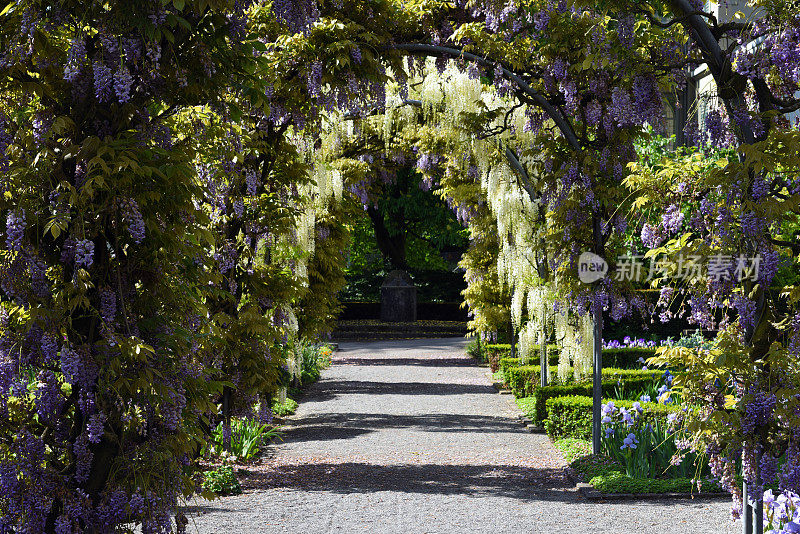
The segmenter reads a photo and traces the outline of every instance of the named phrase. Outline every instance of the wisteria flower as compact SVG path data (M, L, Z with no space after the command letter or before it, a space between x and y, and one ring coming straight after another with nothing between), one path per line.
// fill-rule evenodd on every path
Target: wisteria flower
M94 243L90 240L86 239L84 240L77 240L75 248L75 264L78 266L84 266L87 268L91 267L93 263Z

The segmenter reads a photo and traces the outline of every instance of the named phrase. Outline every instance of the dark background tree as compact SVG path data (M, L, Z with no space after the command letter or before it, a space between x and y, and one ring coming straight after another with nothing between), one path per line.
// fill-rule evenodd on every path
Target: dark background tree
M342 293L343 300L378 300L380 284L384 275L392 269L407 270L418 284L420 301L458 301L464 285L462 275L456 271L458 262L468 245L467 233L443 200L427 188L418 173L411 167L402 167L397 170L395 178L382 184L373 204L365 207L364 216L352 223L353 238L350 250L348 270L348 285Z

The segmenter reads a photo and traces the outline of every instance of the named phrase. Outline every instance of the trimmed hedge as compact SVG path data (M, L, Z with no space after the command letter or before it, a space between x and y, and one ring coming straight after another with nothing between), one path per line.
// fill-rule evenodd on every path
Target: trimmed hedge
M659 380L663 373L662 371L653 371L610 369L603 369L602 393L604 397L610 397L618 390L624 395L643 390ZM546 402L550 399L565 396L592 396L592 382L573 384L548 386L544 388L538 387L532 392L535 397L534 414L534 423L541 424L547 417Z
M638 360L642 358L646 361L647 359L656 355L656 348L648 348L637 347L633 348L625 348L603 349L602 353L603 359L603 366L625 369L641 369L642 365Z
M592 397L574 395L547 399L546 405L547 418L544 422L545 429L552 440L562 438L591 439L592 433ZM678 406L653 403L640 403L644 411L641 416L645 421L653 423L658 418L665 419L668 414L681 410ZM615 405L619 407L632 408L633 401L626 401L614 400ZM604 402L608 402L607 398Z
M499 368L505 371L513 367L519 367L523 366L522 359L520 358L516 358L504 357L499 360ZM552 367L557 367L558 363L558 354L554 355L550 354L548 358L549 364ZM528 366L539 365L540 361L538 355L528 358Z
M529 365L527 366L515 366L507 367L504 372L505 380L514 396L518 398L531 396L539 386L540 382L540 365ZM553 376L557 375L558 369L556 365L549 368L549 375Z
M607 379L629 380L634 379L648 379L657 382L664 374L664 370L652 370L630 369L607 367L602 368L602 376Z
M487 359L494 356L501 360L504 359L513 359L520 360L519 356L515 358L510 358L510 344L494 344L485 346L486 355ZM557 365L559 356L559 348L555 345L548 345L548 359L550 365ZM529 358L529 362L539 362L539 351L537 346Z
M659 493L699 493L697 485L691 479L683 478L667 479L633 478L621 472L612 471L605 474L591 478L590 483L598 492L611 494L618 493L634 494ZM710 480L704 480L701 487L703 493L718 493L724 491L717 482Z

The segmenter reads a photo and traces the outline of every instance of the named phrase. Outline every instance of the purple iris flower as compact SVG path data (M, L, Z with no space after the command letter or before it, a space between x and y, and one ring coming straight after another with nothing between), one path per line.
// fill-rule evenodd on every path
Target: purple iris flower
M624 438L623 445L619 448L624 450L626 448L634 449L637 448L638 440L634 433L629 433L627 437Z

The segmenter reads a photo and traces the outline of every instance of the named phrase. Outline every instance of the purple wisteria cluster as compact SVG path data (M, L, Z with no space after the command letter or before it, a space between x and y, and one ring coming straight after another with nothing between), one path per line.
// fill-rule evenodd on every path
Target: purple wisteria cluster
M319 9L316 0L275 0L272 4L273 13L282 21L286 24L291 32L295 33L307 30L311 24L315 22L320 15Z
M216 5L199 14L193 5L177 7L147 0L131 11L129 4L88 2L80 6L23 4L6 13L15 34L1 54L4 69L27 73L37 87L23 90L13 82L1 91L5 110L13 109L13 121L4 114L0 120L0 169L19 177L3 182L4 259L0 264L0 471L0 533L114 533L122 524L137 523L144 534L170 532L178 495L192 491L182 476L192 442L183 409L196 421L203 417L196 400L214 394L203 369L195 328L184 327L186 317L202 308L202 300L190 294L200 285L186 259L199 254L195 221L203 218L192 202L197 186L186 170L187 146L176 150L172 141L182 137L173 118L189 106L218 105L232 80L215 72L221 56L236 63L236 55L249 2L236 2L233 9ZM11 144L19 148L12 155L5 152ZM64 146L80 147L67 155ZM49 95L41 99L30 99L31 94Z
M125 199L120 201L120 210L122 214L122 219L126 225L131 238L136 244L140 244L144 241L146 232L144 220L141 213L137 202L133 199Z
M646 340L642 338L631 338L630 336L626 336L622 341L616 340L603 340L603 349L626 348L650 348L658 346L657 342L650 340Z

